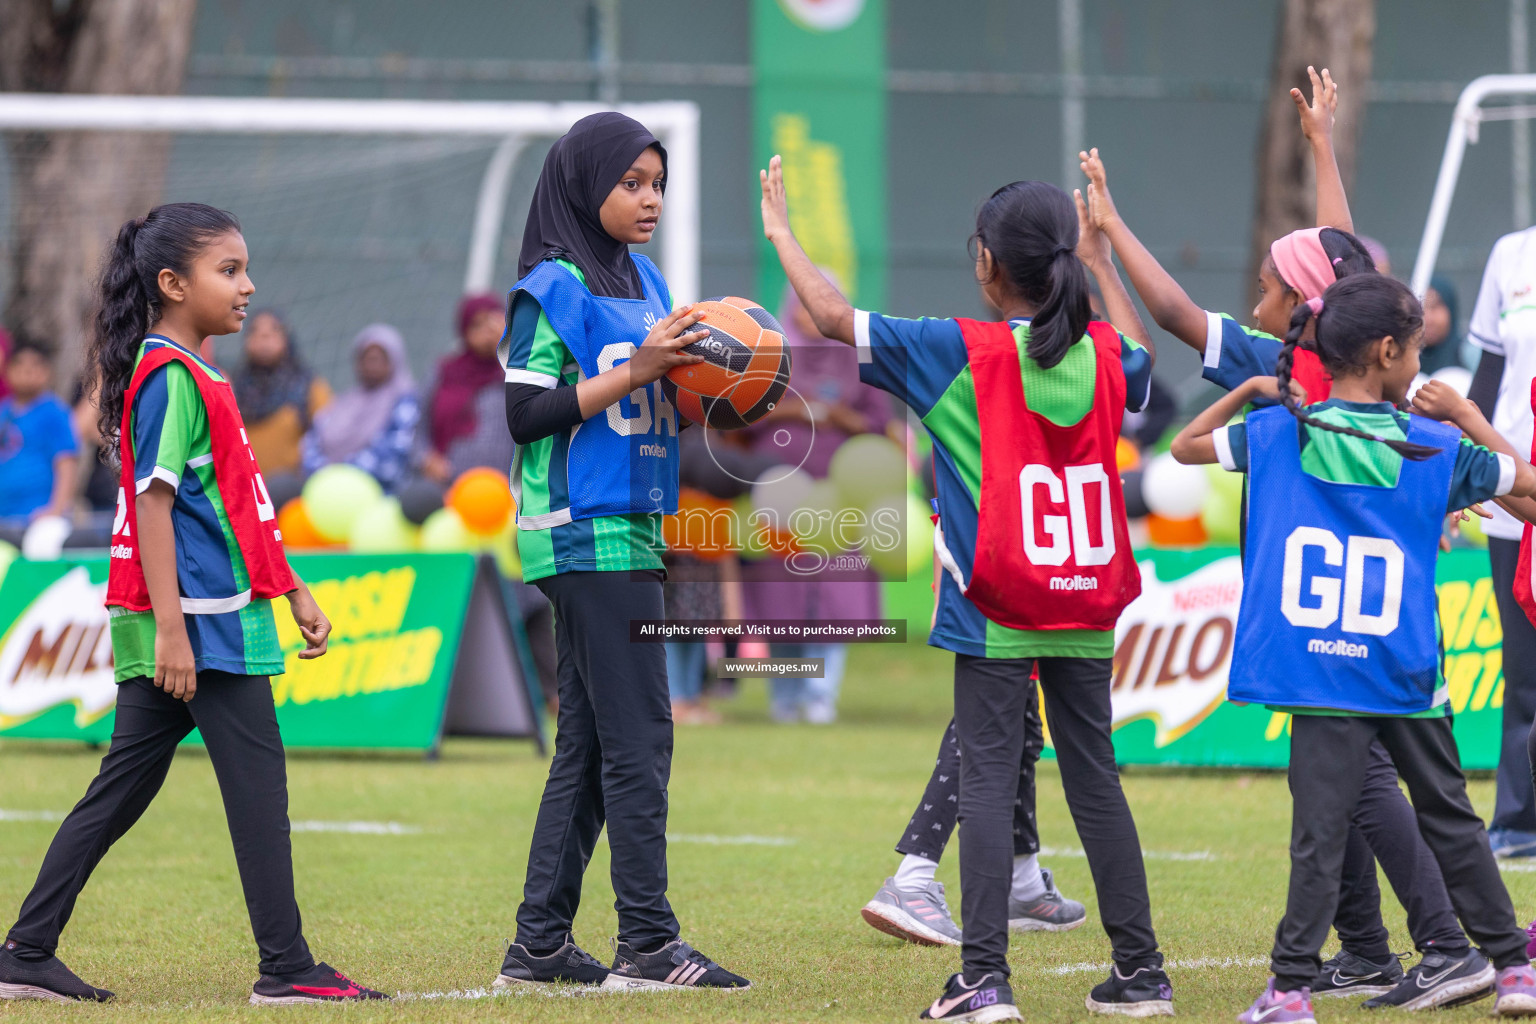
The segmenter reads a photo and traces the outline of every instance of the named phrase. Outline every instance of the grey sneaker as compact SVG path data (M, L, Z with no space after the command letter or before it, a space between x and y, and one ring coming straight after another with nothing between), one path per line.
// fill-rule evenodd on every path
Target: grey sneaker
M1009 926L1012 931L1039 931L1062 932L1071 930L1083 924L1086 919L1086 911L1083 903L1063 897L1055 887L1052 874L1048 868L1041 870L1047 890L1041 896L1027 901L1014 900L1010 895L1008 907Z
M926 890L915 892L895 888L894 878L888 878L875 895L861 910L861 915L866 922L878 930L916 944L932 946L939 945L960 946L962 933L953 920L946 902L944 886L936 881L931 883Z

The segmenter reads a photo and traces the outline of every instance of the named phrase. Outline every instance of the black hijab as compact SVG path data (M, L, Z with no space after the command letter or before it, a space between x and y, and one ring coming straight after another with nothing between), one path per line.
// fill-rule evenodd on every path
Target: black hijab
M644 297L640 278L626 245L610 236L601 225L599 211L604 201L644 149L654 146L660 153L665 173L667 152L642 124L618 112L602 112L582 118L550 148L532 198L522 241L518 271L520 279L546 259L558 258L570 261L583 271L587 288L595 295L631 299Z

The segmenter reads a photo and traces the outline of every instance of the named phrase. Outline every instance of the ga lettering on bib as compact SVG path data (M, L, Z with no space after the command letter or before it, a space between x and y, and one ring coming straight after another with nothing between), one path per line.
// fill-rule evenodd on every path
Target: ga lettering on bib
M539 516L534 523L519 517L518 528L546 529L575 520L622 514L677 513L679 470L678 416L657 381L634 390L618 402L573 428L567 460L569 506ZM579 366L581 379L589 379L628 361L653 324L671 313L670 293L660 272L647 257L631 253L640 273L645 297L638 300L595 296L572 274L552 260L542 262L511 288L531 294Z
M1009 324L959 319L975 387L980 426L982 475L974 562L964 594L990 619L1010 628L1026 630L1112 630L1121 611L1141 592L1141 582L1130 544L1115 450L1125 406L1126 384L1120 358L1120 335L1111 325L1094 321L1087 329L1095 350L1094 397L1089 411L1079 423L1061 427L1030 408L1024 388L1018 343Z
M1460 435L1455 428L1411 415L1407 441L1442 449L1425 461L1402 460L1395 488L1326 481L1302 471L1298 421L1282 406L1251 412L1246 420L1250 485L1250 514L1244 562L1244 582L1228 695L1232 701L1392 715L1429 711L1444 699L1437 689L1440 656L1436 623L1435 563Z

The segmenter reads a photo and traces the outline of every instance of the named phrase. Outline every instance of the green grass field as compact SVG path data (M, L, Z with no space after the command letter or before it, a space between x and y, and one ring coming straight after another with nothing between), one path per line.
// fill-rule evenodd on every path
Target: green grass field
M949 657L929 647L856 647L838 726L772 726L761 684L748 683L724 727L679 729L671 790L671 897L689 941L755 982L745 994L690 993L562 998L540 996L463 998L493 981L514 922L531 826L546 767L527 743L450 741L438 763L395 757L290 755L293 820L394 822L413 830L400 834L295 833L295 858L307 936L317 956L391 994L461 994L380 1005L260 1010L246 1006L256 957L212 770L196 750L179 755L163 792L140 824L104 860L78 904L60 953L86 979L117 991L117 1003L100 1007L0 1003L4 1021L149 1021L234 1020L269 1014L283 1020L774 1021L913 1020L959 963L958 949L908 946L868 928L857 911L898 861L891 848L926 780L949 707ZM1265 957L1284 898L1289 807L1283 776L1229 772L1175 773L1145 769L1126 773L1126 787L1146 848L1155 919L1183 1019L1228 1021L1245 1007L1266 979ZM1089 923L1071 934L1016 936L1011 951L1016 997L1028 1021L1084 1020L1083 997L1107 969L1109 951L1053 761L1040 770L1039 820L1060 887L1089 904ZM100 755L77 746L0 744L0 810L59 813L69 808L93 775ZM0 816L0 911L7 924L30 884L56 823ZM576 941L603 959L615 927L605 845L600 844L576 927ZM1519 911L1536 910L1536 874L1505 872ZM1317 1008L1328 1021L1361 1014L1352 1003L1328 1001ZM1399 907L1386 908L1397 948L1410 948ZM958 906L957 859L951 854L939 870ZM1479 779L1472 788L1480 812L1492 809L1493 783ZM1436 1018L1452 1022L1487 1015L1485 1002ZM777 843L710 843L711 836L774 839ZM1209 855L1204 859L1167 859L1174 853Z

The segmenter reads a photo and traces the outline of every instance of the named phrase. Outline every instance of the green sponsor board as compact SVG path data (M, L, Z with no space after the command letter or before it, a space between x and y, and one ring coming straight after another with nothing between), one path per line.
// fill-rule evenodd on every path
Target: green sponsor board
M753 0L754 154L760 168L776 153L782 156L793 229L811 259L835 273L850 299L868 310L885 307L885 0ZM758 298L773 307L785 284L779 262L765 240L760 245Z
M482 660L489 649L510 639L510 632L486 628L503 606L487 582L489 571L465 554L359 555L293 555L292 562L333 624L328 652L319 659L299 660L304 643L283 600L275 602L276 619L287 671L271 680L279 722L287 746L432 749L440 739L455 673L464 658L468 632L479 622L477 647L468 655ZM0 587L0 737L105 741L110 738L115 694L108 619L104 606L107 560L93 559L13 563ZM478 695L506 709L510 692L516 705L511 716L526 725L528 708L514 656L496 663L501 675L517 686L509 691ZM497 707L465 709L495 717ZM513 727L500 734L533 734Z
M1112 685L1116 756L1121 763L1285 767L1289 752L1289 716L1260 706L1235 705L1224 700L1242 586L1241 566L1236 548L1142 551L1143 595L1125 611L1119 623ZM1439 557L1437 587L1445 654L1445 673L1463 765L1469 769L1494 769L1499 757L1503 691L1501 629L1484 551L1457 550Z

